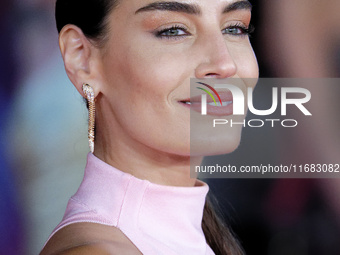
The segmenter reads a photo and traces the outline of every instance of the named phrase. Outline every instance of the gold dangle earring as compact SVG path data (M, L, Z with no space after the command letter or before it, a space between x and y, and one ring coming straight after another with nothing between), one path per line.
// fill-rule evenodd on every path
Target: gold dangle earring
M95 118L95 104L94 100L95 98L93 89L90 85L86 84L83 84L82 88L85 95L87 99L88 105L89 118L88 131L89 146L92 154L94 151L94 142L95 134L94 136Z

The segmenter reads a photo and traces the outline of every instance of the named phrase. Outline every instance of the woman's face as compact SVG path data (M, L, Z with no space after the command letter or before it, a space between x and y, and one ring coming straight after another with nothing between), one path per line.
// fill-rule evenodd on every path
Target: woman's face
M99 114L99 122L97 132L109 132L118 144L120 140L132 146L145 146L151 149L167 153L186 156L190 154L190 107L182 102L190 97L190 78L258 78L258 66L247 33L251 17L250 4L246 1L222 0L195 0L167 1L141 0L122 0L110 15L109 24L109 35L105 44L101 51L102 64L101 71L103 82L100 89L101 95L97 99ZM224 144L216 153L225 153L234 149L238 144L240 138L241 126L224 133L230 143L229 147ZM206 135L206 140L202 139L199 154L211 154L206 145L212 143ZM254 84L248 84L245 80L245 86L254 86ZM104 125L108 130L102 129Z

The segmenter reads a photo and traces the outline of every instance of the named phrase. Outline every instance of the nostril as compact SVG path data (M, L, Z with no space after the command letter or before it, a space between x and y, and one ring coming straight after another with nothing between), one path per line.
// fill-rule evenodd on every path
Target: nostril
M206 73L206 77L210 76L211 77L215 77L219 75L216 73L208 73L207 75Z

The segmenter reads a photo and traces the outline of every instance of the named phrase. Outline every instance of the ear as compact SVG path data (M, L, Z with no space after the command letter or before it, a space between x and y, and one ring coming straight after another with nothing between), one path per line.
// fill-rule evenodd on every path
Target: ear
M82 96L86 97L82 91L82 87L83 83L88 83L93 89L96 97L99 92L99 86L100 82L97 80L99 76L93 74L98 73L97 66L98 60L98 49L88 40L84 34L81 29L74 25L66 25L61 31L59 37L59 44L68 77Z

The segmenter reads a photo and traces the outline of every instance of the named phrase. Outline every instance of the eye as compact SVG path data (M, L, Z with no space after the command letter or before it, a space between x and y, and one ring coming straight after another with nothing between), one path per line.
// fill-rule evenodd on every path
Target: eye
M238 36L248 35L252 33L254 29L252 26L247 27L242 24L234 24L236 25L231 25L224 29L222 31L223 34Z
M186 28L178 26L171 26L173 27L163 29L159 31L156 32L156 36L161 38L164 37L168 38L175 37L179 37L189 35L189 34Z

